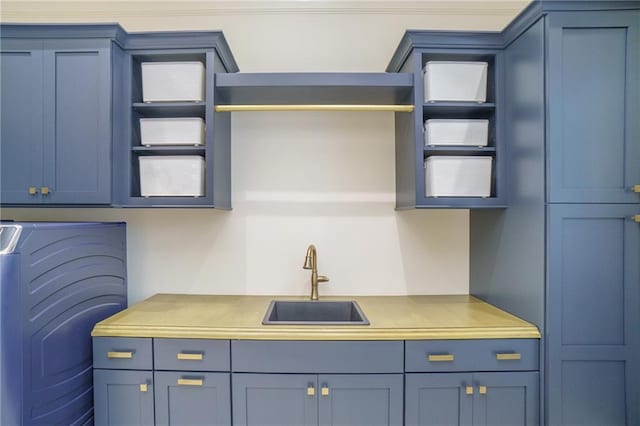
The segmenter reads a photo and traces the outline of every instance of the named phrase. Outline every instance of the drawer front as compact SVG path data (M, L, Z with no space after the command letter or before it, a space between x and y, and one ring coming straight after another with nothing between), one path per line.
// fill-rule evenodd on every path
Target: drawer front
M438 372L461 371L490 371L539 370L539 341L535 339L483 339L481 340L444 340L422 341L407 341L405 348L405 371L410 372Z
M151 370L153 366L152 351L152 338L131 338L109 337L93 337L93 364L94 368L112 369L126 369Z
M301 373L403 373L403 341L267 341L233 340L231 344L232 361L233 371L240 372Z
M228 340L183 339L156 338L154 341L154 364L156 370L199 371L230 371L230 344Z

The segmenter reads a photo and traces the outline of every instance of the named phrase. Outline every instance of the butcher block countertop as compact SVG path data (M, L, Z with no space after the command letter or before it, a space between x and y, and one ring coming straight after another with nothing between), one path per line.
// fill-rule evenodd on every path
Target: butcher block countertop
M320 297L323 301L354 300L360 305L371 325L263 325L262 321L271 300L309 300L301 296L260 296L157 294L97 324L92 332L92 336L225 339L278 340L397 340L444 339L541 338L538 329L533 325L472 296L462 295L422 296L380 296Z

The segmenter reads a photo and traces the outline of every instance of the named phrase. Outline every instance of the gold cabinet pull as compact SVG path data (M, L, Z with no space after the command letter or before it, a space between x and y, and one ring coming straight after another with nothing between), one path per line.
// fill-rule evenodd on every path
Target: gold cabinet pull
M32 187L29 187L28 191L29 195L36 195L38 191L36 187L30 186Z
M140 384L139 386L140 392L147 392L148 390L148 386L145 382L145 384Z
M309 386L308 388L307 386L307 395L310 396L314 396L315 394L315 388L313 386Z
M633 188L633 192L638 193L640 193L640 184L638 185L634 185Z
M637 214L633 216L630 218L637 223L640 223L640 214Z
M497 353L496 356L496 360L521 360L521 354L519 353Z
M450 354L439 354L441 355L433 354L429 354L428 357L428 361L433 362L450 362L454 361L454 355Z
M479 386L479 393L483 395L487 394L487 387L485 386Z
M201 353L178 353L175 357L179 360L202 361L203 359L203 354Z
M42 188L41 186L41 191L42 195L48 195L50 193L50 189L48 187L44 186Z
M465 391L466 394L469 395L473 395L474 391L473 387L471 386L466 386Z
M182 378L177 380L177 384L183 386L203 386L204 381L202 380L204 379L186 379Z
M325 386L324 385L321 389L321 395L324 396L328 396L330 393L329 388Z
M133 358L133 352L125 352L109 351L111 352L107 352L107 358L112 359L129 359Z

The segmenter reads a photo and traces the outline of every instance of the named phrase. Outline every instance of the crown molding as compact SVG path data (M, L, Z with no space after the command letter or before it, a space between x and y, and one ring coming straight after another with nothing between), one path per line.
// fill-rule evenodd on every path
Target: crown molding
M188 0L184 1L164 0L107 1L102 0L2 0L2 20L20 19L24 21L32 21L42 16L49 20L53 18L65 19L78 18L113 18L172 16L263 15L326 14L347 15L426 15L430 16L471 15L514 17L528 4L529 0L495 0L491 1L469 0L411 0L384 1L378 0L305 0L252 0L218 1Z

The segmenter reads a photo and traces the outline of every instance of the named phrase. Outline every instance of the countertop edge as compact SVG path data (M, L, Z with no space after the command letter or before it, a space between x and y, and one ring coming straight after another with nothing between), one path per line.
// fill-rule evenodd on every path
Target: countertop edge
M464 339L538 339L542 336L535 327L498 327L482 329L476 328L442 328L392 329L324 329L320 330L292 328L255 329L247 328L197 328L187 327L119 326L97 325L92 332L92 337L119 337L164 338L216 339L263 340L361 340L441 340Z

